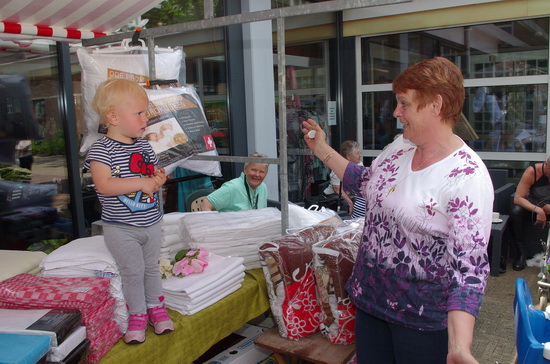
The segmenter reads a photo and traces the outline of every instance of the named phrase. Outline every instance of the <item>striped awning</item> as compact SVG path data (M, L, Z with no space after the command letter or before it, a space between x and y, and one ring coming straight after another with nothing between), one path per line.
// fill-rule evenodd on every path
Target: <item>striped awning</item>
M58 40L70 40L94 38L110 34L140 16L153 7L159 4L163 0L0 0L0 40L4 36L11 39L15 36L20 39L51 38Z

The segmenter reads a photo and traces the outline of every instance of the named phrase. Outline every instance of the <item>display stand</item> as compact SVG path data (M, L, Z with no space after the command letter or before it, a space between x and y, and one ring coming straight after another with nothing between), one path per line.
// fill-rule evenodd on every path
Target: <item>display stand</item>
M141 36L147 39L147 46L149 50L149 63L151 80L155 78L155 70L153 50L155 46L155 37L165 36L239 24L276 19L278 72L279 127L279 135L287 136L286 101L285 18L319 13L336 12L352 9L383 5L411 2L413 0L337 0L272 9L212 18L213 0L204 0L205 19L155 28L141 30ZM277 164L279 168L279 181L282 222L281 226L283 235L288 227L288 172L287 137L280 137L278 149L280 153L279 158L261 158L226 156L194 156L190 159L199 160L205 160L236 163L258 163ZM109 36L82 40L83 46L92 46L118 42L126 38L132 37L132 33L123 33Z

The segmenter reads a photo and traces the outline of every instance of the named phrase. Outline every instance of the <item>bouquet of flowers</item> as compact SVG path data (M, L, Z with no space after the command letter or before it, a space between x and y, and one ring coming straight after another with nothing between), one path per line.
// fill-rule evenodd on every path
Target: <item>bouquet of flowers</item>
M187 249L179 251L176 255L174 260L162 259L159 260L159 265L162 278L166 279L172 276L180 277L184 277L191 274L203 272L208 264L209 253L200 247L199 249L193 250Z

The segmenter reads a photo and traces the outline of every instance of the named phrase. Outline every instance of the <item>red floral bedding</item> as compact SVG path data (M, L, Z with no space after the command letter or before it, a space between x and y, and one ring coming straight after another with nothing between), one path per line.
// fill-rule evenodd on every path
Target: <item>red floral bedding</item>
M328 239L313 246L315 279L317 288L319 303L322 309L320 329L330 342L336 344L354 344L355 312L355 307L352 303L345 289L345 285L352 271L360 241L361 234L360 230L356 230L333 236Z
M312 244L326 239L335 232L335 227L328 225L316 225L301 230L268 243L263 244L259 248L260 261L266 278L271 308L281 336L289 339L296 340L314 333L318 331L321 318L321 310L317 300L312 263L313 254L312 249Z

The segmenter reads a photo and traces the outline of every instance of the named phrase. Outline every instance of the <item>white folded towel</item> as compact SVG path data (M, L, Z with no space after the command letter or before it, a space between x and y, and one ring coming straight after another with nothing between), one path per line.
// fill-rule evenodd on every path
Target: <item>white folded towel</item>
M222 279L233 271L241 269L244 259L240 257L223 257L213 253L210 253L208 266L201 273L193 274L183 277L173 277L163 280L163 290L175 292L186 292L188 295L199 290L205 286L209 285L218 280Z
M161 246L168 246L172 245L181 244L183 243L181 237L178 232L178 234L173 234L163 235L161 239Z
M163 235L178 234L179 236L179 224L177 223L169 225L162 225L161 228Z
M165 303L168 308L175 310L180 313L186 315L192 315L210 306L234 292L239 289L242 285L242 283L238 283L223 290L219 294L207 301L199 305L193 305L189 306L185 305L181 305L176 302L172 302L166 298Z
M90 269L108 272L118 273L118 268L113 257L106 247L103 236L100 235L96 236L76 239L66 244L55 250L44 258L40 264L40 269L45 270L82 265L86 264L86 269Z
M163 292L165 298L169 297L174 299L180 304L189 306L192 305L198 305L210 300L229 287L231 287L238 283L242 283L244 281L245 273L243 272L230 279L218 285L217 283L207 286L208 290L204 291L199 295L193 295L193 297L189 297L183 293L177 293L166 291Z

